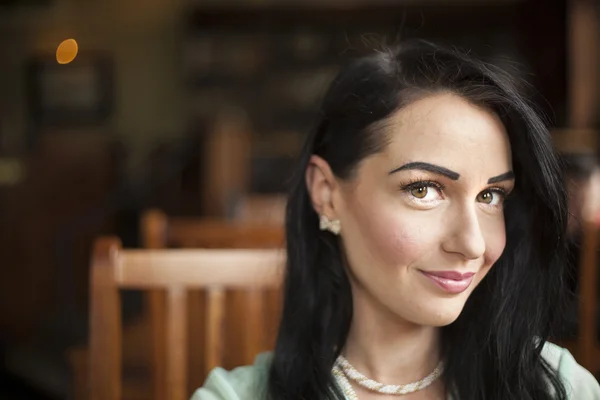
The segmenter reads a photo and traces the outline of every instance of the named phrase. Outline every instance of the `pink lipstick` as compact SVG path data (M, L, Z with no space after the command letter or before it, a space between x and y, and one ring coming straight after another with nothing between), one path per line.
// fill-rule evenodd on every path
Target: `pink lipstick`
M453 294L458 294L464 292L470 285L474 277L475 273L461 273L454 271L420 271L423 275L431 280L435 284L442 289Z

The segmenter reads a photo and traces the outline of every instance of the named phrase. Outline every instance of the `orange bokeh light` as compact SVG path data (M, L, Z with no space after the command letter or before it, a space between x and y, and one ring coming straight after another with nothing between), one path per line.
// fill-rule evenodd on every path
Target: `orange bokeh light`
M56 59L59 64L67 64L71 62L76 58L78 51L78 43L73 39L68 39L61 42L56 51Z

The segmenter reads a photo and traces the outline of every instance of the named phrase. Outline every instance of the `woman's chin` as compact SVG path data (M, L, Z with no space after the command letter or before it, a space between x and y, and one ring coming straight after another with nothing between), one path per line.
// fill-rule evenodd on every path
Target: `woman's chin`
M419 325L426 326L441 327L449 325L456 321L461 313L465 303L451 305L447 304L443 307L439 306L422 308L418 314L412 315L408 318L412 323Z

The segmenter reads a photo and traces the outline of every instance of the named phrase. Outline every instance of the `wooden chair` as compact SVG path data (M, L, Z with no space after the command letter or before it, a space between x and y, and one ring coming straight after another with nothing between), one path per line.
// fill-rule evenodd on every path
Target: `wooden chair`
M594 221L584 221L582 226L583 232L583 240L581 250L581 254L579 274L579 294L580 298L578 312L578 335L576 343L574 345L574 355L579 363L585 368L595 374L600 373L600 342L598 339L598 271L598 253L600 245L598 231L600 228Z
M187 339L186 317L187 294L190 289L205 289L207 293L206 328L204 346L206 361L210 365L219 361L223 348L223 325L226 288L250 288L259 289L274 288L280 286L282 266L285 259L285 252L279 249L263 250L180 249L156 250L123 250L118 238L100 238L95 243L91 268L90 339L90 400L116 400L121 398L121 322L119 289L162 289L166 291L166 338L167 348L165 368L167 385L166 400L181 400L189 398L186 373ZM247 327L249 336L264 328L259 322ZM246 311L253 315L255 321L260 321L262 310L252 308Z
M579 302L577 320L577 335L574 340L558 341L561 346L568 348L580 364L594 373L600 373L600 346L598 338L597 320L598 312L598 270L599 266L598 253L600 249L600 236L597 231L600 227L600 181L598 167L593 165L597 162L598 132L590 129L555 129L552 133L554 145L568 163L574 165L579 174L590 176L586 178L587 183L578 183L574 189L582 198L575 202L570 210L581 234L581 242L578 271L578 292Z
M141 234L143 246L148 249L185 248L254 249L282 248L285 242L282 224L264 223L243 223L232 221L198 218L170 218L161 210L147 210L141 220ZM189 368L193 376L205 376L214 366L221 365L231 368L240 365L251 363L257 353L269 349L274 345L281 307L281 294L279 290L258 291L254 290L229 290L226 307L229 313L226 323L229 328L226 333L229 344L228 351L223 353L219 359L211 358L209 363L205 362L202 348L197 346L201 341L190 343L190 353ZM165 379L166 339L166 300L164 292L152 289L147 296L147 308L152 341L152 377L156 399L164 399L167 388ZM201 318L203 309L207 306L205 293L197 290L188 294L189 304L189 334L202 339L206 321ZM259 331L248 330L245 326L254 324L253 316L243 311L248 308L265 310L268 317L262 321L265 330Z
M205 321L202 317L206 304L206 293L200 290L193 290L188 293L188 334L197 339L189 343L189 374L194 378L189 381L189 391L198 386L211 368L218 364L230 368L252 362L254 355L265 350L272 349L276 335L281 305L281 292L277 289L263 291L241 290L229 290L226 297L227 325L226 339L229 344L221 359L206 363L203 348L205 329ZM169 218L160 210L149 210L143 214L140 226L143 247L151 249L176 248L248 248L252 249L267 248L282 248L285 242L282 225L253 222L252 224L203 218ZM130 400L140 400L152 397L160 400L166 398L165 360L167 356L166 343L166 298L163 290L153 289L145 297L146 305L144 314L124 327L123 339L126 346L123 356L125 378L123 389L124 398ZM76 400L88 399L89 385L89 346L83 345L69 349L67 355L74 380L73 395ZM254 324L251 313L244 312L249 307L268 310L264 313L264 331L249 330L249 335L241 335L247 324Z
M594 374L600 374L600 345L598 325L599 309L598 270L599 266L598 253L600 249L600 170L596 166L592 171L585 185L578 189L584 193L580 217L581 235L582 239L580 251L579 266L579 282L578 335L573 349L574 355L580 364Z
M598 270L599 266L598 251L600 251L600 236L598 231L600 227L600 189L597 182L598 178L595 172L587 183L572 189L583 193L582 204L577 204L578 210L570 210L576 217L576 223L581 234L581 241L579 250L578 281L577 333L574 339L568 340L558 340L557 343L570 351L581 365L593 373L600 373L600 346L598 326L598 298Z

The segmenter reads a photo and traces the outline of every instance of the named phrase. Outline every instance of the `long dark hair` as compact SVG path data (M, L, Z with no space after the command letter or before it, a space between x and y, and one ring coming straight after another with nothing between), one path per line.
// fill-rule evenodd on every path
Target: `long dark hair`
M326 94L316 128L307 138L292 182L286 216L287 260L283 314L269 376L267 397L273 400L307 400L342 399L331 372L334 361L345 344L353 314L350 283L345 271L337 238L330 233L318 230L318 217L311 204L305 181L305 172L311 155L316 154L328 162L334 174L341 179L350 179L361 159L385 149L385 136L378 127L396 111L419 98L441 91L453 92L476 104L497 113L507 130L512 148L516 187L505 205L506 249L488 275L474 291L458 319L442 329L442 349L446 361L445 382L457 398L463 400L525 400L566 399L565 389L556 374L542 358L541 352L560 313L558 304L563 297L563 260L565 255L564 234L566 227L566 198L561 181L559 162L553 150L545 123L519 91L508 73L459 51L448 49L423 41L410 41L392 49L381 50L351 63L340 71Z

